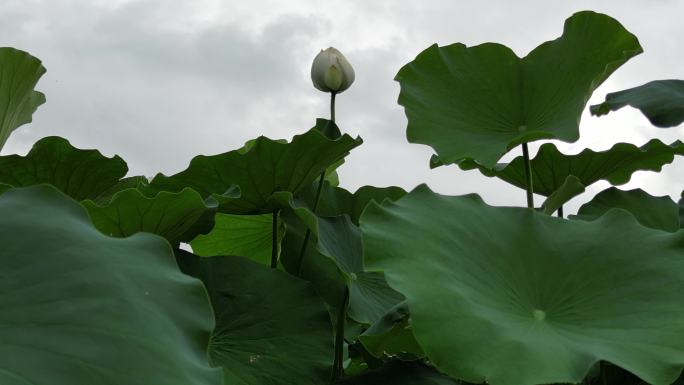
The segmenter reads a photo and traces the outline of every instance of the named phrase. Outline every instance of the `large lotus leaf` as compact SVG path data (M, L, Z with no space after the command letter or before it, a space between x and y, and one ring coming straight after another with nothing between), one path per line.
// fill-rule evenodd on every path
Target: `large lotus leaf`
M102 232L110 236L119 237L127 237L140 232L147 232L156 234L164 237L173 245L192 240L197 234L209 232L212 224L207 222L205 217L213 217L215 210L215 205L207 204L197 192L188 188L176 193L162 191L153 197L148 197L138 190L133 188L121 191L115 194L109 202L104 205L99 205L91 201L84 201L83 205L87 210L95 226Z
M86 150L74 148L66 139L52 136L44 138L35 143L32 148L26 156L12 155L0 157L0 182L17 187L25 187L45 183L53 185L63 192L76 200L95 199L112 187L128 172L127 164L118 155L108 159L96 150Z
M604 360L626 369L653 385L667 385L676 379L684 364L684 309L681 305L681 293L684 289L684 230L674 234L643 227L626 211L612 210L594 222L562 220L524 208L489 207L476 195L453 197L438 195L424 186L420 187L398 201L369 205L361 219L367 269L384 271L388 283L406 296L415 337L431 362L450 376L477 383L485 381L493 385L523 385L580 382L597 360Z
M380 369L369 371L360 375L346 378L334 384L339 385L456 385L461 383L438 372L433 368L418 362L409 362L391 361Z
M45 101L45 96L40 92L33 90L39 80L46 71L40 60L23 51L8 47L1 47L0 52L0 149L3 147L11 133L17 128L32 121L32 115Z
M210 354L213 365L223 368L225 383L233 385L324 384L329 377L333 356L333 336L331 322L326 308L309 283L278 270L272 269L242 257L218 256L207 258L198 257L188 253L180 253L180 258L182 270L201 279L208 289L216 317L216 326L210 346Z
M577 215L571 218L586 220L594 220L600 217L610 210L615 208L619 208L630 212L636 218L638 222L647 227L672 232L680 230L680 222L678 205L668 196L656 197L650 195L641 189L637 189L625 191L613 187L603 191L598 194L589 202L582 205L578 211Z
M649 120L654 125L660 127L671 127L676 126L684 122L684 80L677 80L671 79L652 81L640 86L613 93L609 93L603 103L591 106L590 110L593 115L600 116L607 114L611 111L616 111L627 105L631 106L640 110Z
M211 232L205 235L200 235L190 242L194 253L200 256L205 257L220 255L231 255L242 256L265 265L270 265L272 256L273 214L247 215L219 214L215 218L215 224ZM285 232L283 222L279 221L277 242L279 247Z
M627 143L619 143L607 150L598 152L588 149L574 155L563 154L551 143L546 143L541 146L536 156L531 160L531 164L534 192L541 195L548 196L560 188L568 176L575 175L584 186L588 186L600 180L606 180L614 185L620 185L628 182L634 172L641 170L654 171L660 171L663 165L671 163L676 155L684 155L684 143L677 141L667 145L656 139L654 139L640 147ZM462 169L469 169L478 168L484 175L499 178L525 190L524 157L518 157L506 164L499 164L491 169L480 166L472 162L465 162L460 165Z
M170 177L159 174L153 179L149 187L153 190L179 191L185 187L190 187L197 191L204 197L213 196L219 203L220 212L232 214L256 214L269 213L282 208L272 199L275 192L286 192L295 193L308 186L315 180L330 166L346 156L349 151L362 143L360 138L354 139L347 135L335 140L328 139L314 127L305 134L295 136L290 143L277 141L264 137L259 137L246 149L240 149L213 156L198 156L193 159L187 169Z
M209 367L206 351L214 322L206 292L201 283L181 273L178 269L169 246L161 237L142 233L126 239L108 238L92 226L84 208L48 185L6 191L0 198L0 342L0 383L8 385L63 385L86 384L111 385L186 384L215 385L220 384L220 372Z
M563 35L555 40L543 43L521 59L509 48L499 44L487 43L471 47L458 43L441 47L434 45L425 50L399 71L395 79L402 85L398 103L404 106L408 120L407 135L409 142L430 145L445 164L471 159L487 167L493 167L503 154L520 143L541 139L553 138L572 142L579 138L579 123L582 112L593 91L616 69L632 57L642 52L638 39L615 20L605 15L584 10L566 20Z

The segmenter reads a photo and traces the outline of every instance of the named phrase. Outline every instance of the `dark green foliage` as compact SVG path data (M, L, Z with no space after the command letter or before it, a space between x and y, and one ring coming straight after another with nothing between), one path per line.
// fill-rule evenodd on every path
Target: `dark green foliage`
M39 80L46 71L40 60L23 51L8 47L1 47L0 52L0 149L3 147L12 132L22 125L32 121L32 115L45 101L45 95L40 92L33 90Z
M128 173L128 168L124 160L117 156L110 158L105 157L97 150L86 150L74 148L66 139L58 137L47 137L37 141L26 156L12 155L0 157L0 183L8 184L17 187L25 187L43 183L51 184L74 199L80 201L88 199L97 200L104 196L111 195L110 191Z
M150 182L149 191L169 191L176 192L188 187L198 191L203 198L212 197L219 202L219 212L234 214L254 214L269 213L281 208L280 203L274 200L273 195L279 192L295 193L307 187L332 165L342 159L354 148L362 143L360 138L354 139L346 134L335 140L328 139L315 127L304 134L294 136L291 142L276 141L265 137L260 137L244 148L213 156L196 156L186 170L169 177L159 174Z
M588 149L574 155L563 154L551 143L543 144L535 157L531 161L534 192L541 195L548 196L558 190L570 175L574 176L586 187L600 180L606 180L614 185L620 185L628 182L634 172L642 170L660 171L664 165L671 163L676 156L684 155L684 143L677 141L667 145L656 138L639 147L628 143L619 143L607 150L598 152ZM522 157L517 157L509 163L497 165L493 168L486 168L471 162L465 162L460 165L463 169L479 169L484 175L501 179L520 188L525 188L524 161Z
M613 187L605 190L596 195L591 201L585 204L579 209L578 213L574 218L586 220L594 220L600 217L610 210L616 208L628 211L635 217L640 224L650 228L671 232L677 232L680 228L679 207L670 197L654 197L639 189L624 191Z
M684 152L682 141L666 144L654 139L640 147L620 142L607 151L563 155L552 143L543 144L534 159L519 157L504 165L496 162L514 146L541 139L577 140L581 115L593 91L617 68L642 51L637 38L607 15L584 11L567 19L562 36L539 46L522 59L502 44L430 46L399 71L400 101L408 117L408 141L430 145L437 153L431 160L432 167L454 163L547 197L540 209L487 206L476 194L457 197L436 194L423 185L408 193L400 187L363 186L353 193L339 186L338 170L351 150L363 142L342 133L333 120L317 119L315 127L289 141L260 137L231 152L194 158L187 169L171 176L126 176L128 169L122 158L76 148L60 137L40 139L26 156L0 156L0 384L5 385L234 385L473 385L532 385L569 383L587 385L678 385L684 361L684 191L679 203L638 190L606 189L567 220L549 216L598 180L624 185L637 170L658 171ZM45 70L37 58L10 48L0 48L0 148L12 130L27 122L45 97L33 88ZM628 105L638 108L657 126L675 126L684 120L682 80L665 80L611 94L591 112L601 115Z
M684 80L678 80L671 79L652 81L640 86L617 92L609 93L603 103L591 106L590 110L593 115L600 116L607 114L611 111L616 111L628 105L638 109L646 116L653 125L660 127L671 127L676 126L684 122Z
M281 271L274 270L244 258L228 256L202 258L183 251L177 251L179 263L183 271L202 280L207 288L216 315L216 326L210 346L210 355L213 365L223 368L225 384L256 385L290 385L293 378L300 384L324 384L328 376L333 357L332 328L328 314L323 303L308 283Z

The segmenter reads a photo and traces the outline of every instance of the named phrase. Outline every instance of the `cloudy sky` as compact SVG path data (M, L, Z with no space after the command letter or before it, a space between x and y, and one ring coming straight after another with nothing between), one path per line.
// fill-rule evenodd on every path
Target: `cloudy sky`
M47 103L39 109L32 124L17 130L1 153L26 153L37 139L50 135L66 136L76 147L101 149L106 155L119 154L128 162L132 174L174 173L184 169L194 155L219 153L234 149L253 137L289 138L310 128L317 117L328 117L328 96L312 88L309 65L316 52L331 45L341 50L356 69L356 84L338 97L337 120L344 132L362 136L366 144L352 152L340 173L343 186L353 190L362 185L398 185L409 189L424 181L441 193L460 194L476 191L492 204L525 205L524 192L473 172L462 172L454 166L433 170L428 169L429 147L407 143L405 136L406 118L396 102L400 86L392 79L400 67L434 42L443 45L460 42L470 45L491 41L506 44L522 56L542 42L560 36L564 20L578 10L591 9L613 16L638 37L646 52L627 63L596 91L591 102L600 102L607 93L657 79L684 78L683 24L684 0L518 1L413 0L281 1L193 0L0 0L0 46L14 46L40 57L48 71L37 87L47 95ZM601 151L620 141L641 145L653 136L668 141L684 138L684 126L668 129L653 128L636 110L624 109L603 118L583 116L580 142L559 145L564 152L575 153L586 147ZM641 187L652 194L677 196L684 188L684 162L680 159L659 175L640 171L625 188ZM598 184L570 206L571 211L608 184ZM531 147L536 152L540 141Z

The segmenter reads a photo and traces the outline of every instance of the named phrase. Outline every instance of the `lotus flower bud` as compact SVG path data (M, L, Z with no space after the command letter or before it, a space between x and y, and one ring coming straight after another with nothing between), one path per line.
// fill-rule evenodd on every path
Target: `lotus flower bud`
M349 88L355 78L354 70L342 53L332 47L330 47L325 50L322 50L314 59L311 70L311 76L314 86L318 89L324 92L331 92L340 93Z

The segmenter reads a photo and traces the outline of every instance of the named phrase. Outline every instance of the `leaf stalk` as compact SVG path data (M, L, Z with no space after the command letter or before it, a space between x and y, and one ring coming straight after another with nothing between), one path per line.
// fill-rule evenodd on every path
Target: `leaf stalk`
M522 149L524 161L524 165L526 184L526 188L527 204L528 208L534 209L533 186L533 182L531 172L531 166L528 147L526 142L522 144Z
M341 307L339 309L336 326L334 349L335 354L334 359L330 382L332 384L340 378L343 373L344 349L344 334L347 308L349 301L349 291L346 287Z
M275 210L272 215L272 243L271 268L273 269L277 268L278 256L278 222L279 210Z

